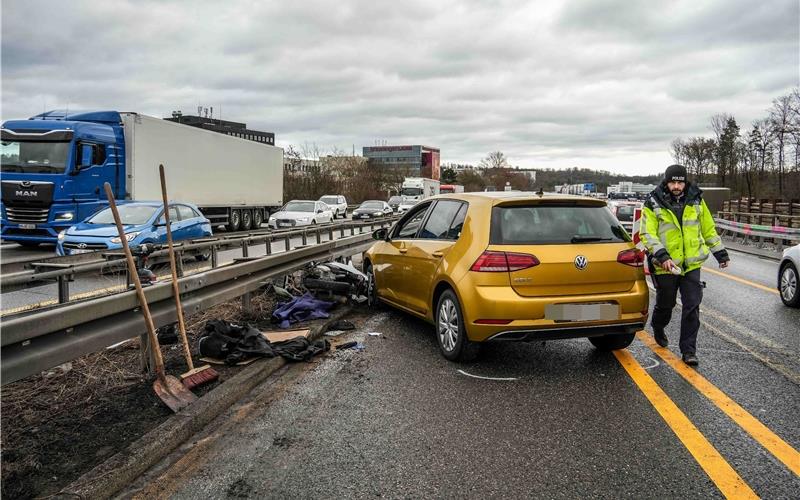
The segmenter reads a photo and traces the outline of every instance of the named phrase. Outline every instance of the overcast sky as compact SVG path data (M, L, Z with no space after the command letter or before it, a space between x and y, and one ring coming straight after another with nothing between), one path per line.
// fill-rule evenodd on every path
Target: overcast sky
M743 128L765 115L773 99L798 86L800 23L797 0L644 1L628 0L556 1L280 1L228 1L2 0L2 119L25 118L47 109L115 109L165 117L175 110L196 115L197 106L214 107L214 117L246 122L251 128L275 132L277 145L315 143L325 153L335 148L349 152L384 141L390 144L423 144L440 148L443 162L477 163L491 151L502 150L514 166L544 168L588 167L635 175L661 172L671 161L667 148L674 138L709 134L709 117L722 112L733 114Z

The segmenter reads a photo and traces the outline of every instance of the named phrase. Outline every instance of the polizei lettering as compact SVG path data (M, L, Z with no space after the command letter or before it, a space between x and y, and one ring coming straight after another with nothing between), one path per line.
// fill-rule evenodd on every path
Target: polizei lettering
M15 191L15 196L28 197L38 197L38 191L26 190L19 190Z

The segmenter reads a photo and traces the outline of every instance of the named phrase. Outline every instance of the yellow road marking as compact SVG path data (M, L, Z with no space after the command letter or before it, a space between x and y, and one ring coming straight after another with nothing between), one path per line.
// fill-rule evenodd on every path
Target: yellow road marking
M712 269L703 266L702 270L717 275L751 286L775 294L779 294L778 288L771 288L748 280Z
M800 453L789 445L757 419L696 371L686 365L674 354L669 349L658 346L650 335L643 331L639 331L636 337L660 357L688 382L711 401L730 418L786 466L796 475L800 476Z
M755 493L713 446L632 356L627 350L617 350L612 352L642 392L680 440L724 496L728 498L759 498Z

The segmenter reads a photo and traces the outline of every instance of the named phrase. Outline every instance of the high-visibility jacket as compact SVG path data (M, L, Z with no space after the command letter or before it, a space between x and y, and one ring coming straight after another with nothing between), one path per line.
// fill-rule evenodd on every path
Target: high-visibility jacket
M727 253L720 237L716 232L713 217L701 196L702 191L692 184L687 183L682 220L678 220L674 205L671 203L666 185L662 183L649 196L643 208L640 237L650 255L660 263L670 259L682 269L682 275L701 267L711 252L719 262L729 259ZM669 274L658 265L654 271L658 274Z

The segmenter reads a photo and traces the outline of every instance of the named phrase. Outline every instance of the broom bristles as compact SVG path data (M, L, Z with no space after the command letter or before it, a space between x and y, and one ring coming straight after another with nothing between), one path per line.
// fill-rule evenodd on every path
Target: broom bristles
M194 369L181 375L181 381L186 388L191 389L207 383L213 382L218 379L219 373L209 365L205 365Z

